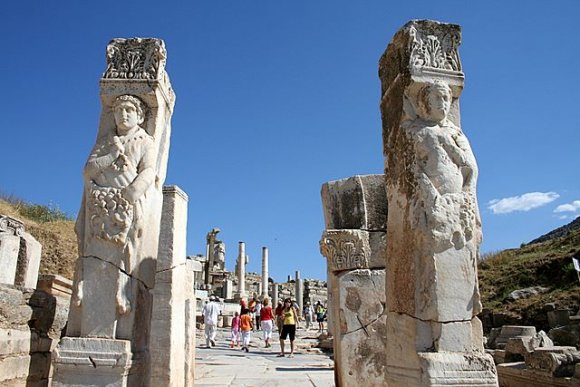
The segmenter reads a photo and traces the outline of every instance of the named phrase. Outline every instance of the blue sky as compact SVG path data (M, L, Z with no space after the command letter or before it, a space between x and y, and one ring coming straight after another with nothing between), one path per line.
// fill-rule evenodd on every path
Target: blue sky
M239 240L245 241L250 260L249 271L260 271L261 246L269 246L271 275L278 282L300 269L304 278L325 278L325 259L319 255L318 242L324 226L319 189L324 182L359 174L382 173L383 165L377 63L391 38L408 20L428 18L460 24L464 30L460 52L467 81L461 99L462 126L473 147L480 169L478 193L484 228L483 252L515 247L566 223L580 214L579 119L580 56L577 29L579 1L476 2L312 1L205 1L178 2L126 1L34 1L4 2L0 7L2 43L0 113L2 164L0 191L37 203L56 205L75 216L81 201L83 166L96 137L100 107L97 82L105 68L105 46L114 37L158 37L164 39L168 52L167 69L177 96L166 184L177 184L189 194L188 254L204 253L205 234L213 227L221 228L227 251L226 265L233 270Z

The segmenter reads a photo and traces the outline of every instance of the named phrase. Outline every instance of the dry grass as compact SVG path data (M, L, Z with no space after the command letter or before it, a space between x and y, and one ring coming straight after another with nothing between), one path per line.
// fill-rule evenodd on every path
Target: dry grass
M560 308L568 308L575 314L580 308L580 285L570 257L580 251L580 230L576 230L564 237L556 238L543 243L522 246L518 249L512 249L490 254L484 257L479 265L480 290L484 307L508 316L513 323L532 325L546 329L546 314L542 309L545 304L554 302ZM508 295L515 290L534 286L541 286L549 288L548 292L525 299L515 300L509 300Z
M21 206L10 203L0 198L0 214L7 215L21 220L25 226L25 230L35 237L42 244L42 254L40 268L40 274L58 274L68 278L72 279L74 272L74 265L78 255L77 241L74 229L74 220L62 220L43 222L36 221L24 215L21 211Z

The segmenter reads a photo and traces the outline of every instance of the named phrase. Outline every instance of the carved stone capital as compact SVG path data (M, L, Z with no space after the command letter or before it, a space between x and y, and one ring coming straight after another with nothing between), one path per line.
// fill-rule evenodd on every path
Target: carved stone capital
M158 80L163 78L165 71L165 66L167 54L164 43L161 39L149 38L136 38L126 39L118 38L110 41L107 47L107 68L102 78L117 79L154 80Z
M410 55L410 68L413 73L427 72L447 74L461 77L463 76L461 64L458 53L458 49L461 39L459 26L439 23L430 21L419 23L410 23L408 32L410 37L409 45Z
M371 255L371 251L368 232L361 230L325 230L320 241L320 250L322 255L326 257L329 270L335 272L346 270L361 269L369 268L369 260Z
M14 218L4 215L0 215L0 233L6 233L11 235L20 236L24 235L24 224L20 221Z

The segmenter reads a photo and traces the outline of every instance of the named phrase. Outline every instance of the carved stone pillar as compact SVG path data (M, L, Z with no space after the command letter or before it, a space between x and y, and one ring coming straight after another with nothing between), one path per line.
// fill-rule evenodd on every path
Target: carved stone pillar
M322 188L322 197L326 229L323 234L320 243L321 253L327 258L328 310L327 314L329 329L333 336L336 386L358 385L362 379L369 385L380 385L384 383L386 361L384 357L384 348L386 344L385 277L385 230L387 206L383 175L365 175L325 183Z
M175 97L165 70L166 52L163 40L133 38L129 39L113 39L107 47L107 66L100 82L102 109L96 143L88 158L84 170L84 193L76 225L79 249L66 336L54 351L53 362L55 369L53 385L147 385L149 366L148 356L152 295L155 279L163 199L162 188L166 175L172 115Z
M461 39L459 26L425 20L408 22L394 37L380 61L379 71L382 87L381 111L383 120L383 138L388 209L387 238L387 349L387 384L415 386L454 385L497 386L496 370L491 357L483 352L481 323L476 316L481 309L477 278L477 261L481 236L481 226L476 196L477 165L469 144L460 127L459 100L464 80L458 49Z

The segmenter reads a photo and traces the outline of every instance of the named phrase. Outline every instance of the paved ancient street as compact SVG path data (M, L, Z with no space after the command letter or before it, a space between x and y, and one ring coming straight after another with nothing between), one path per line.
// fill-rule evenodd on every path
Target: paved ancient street
M333 362L328 355L315 348L310 348L315 341L316 331L298 330L296 340L297 348L294 358L277 357L280 349L277 332L272 333L275 339L271 348L265 348L261 332L253 332L249 353L243 352L240 348L231 349L229 340L230 334L229 328L218 329L217 345L210 349L206 348L202 330L197 330L197 338L195 380L195 386L258 386L327 387L334 386Z

